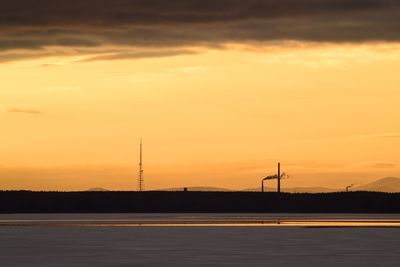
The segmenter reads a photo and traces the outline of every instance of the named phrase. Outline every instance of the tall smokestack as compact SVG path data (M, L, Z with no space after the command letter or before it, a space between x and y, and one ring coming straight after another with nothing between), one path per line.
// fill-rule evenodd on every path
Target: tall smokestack
M278 193L282 192L281 191L280 184L281 177L280 168L280 162L278 162Z

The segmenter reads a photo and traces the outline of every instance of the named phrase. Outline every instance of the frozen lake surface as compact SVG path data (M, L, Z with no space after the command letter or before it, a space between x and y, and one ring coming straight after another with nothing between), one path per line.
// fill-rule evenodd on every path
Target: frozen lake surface
M290 265L297 266L398 266L400 259L400 215L282 214L226 214L220 215L206 214L27 214L2 214L0 218L0 266L184 266L286 266Z

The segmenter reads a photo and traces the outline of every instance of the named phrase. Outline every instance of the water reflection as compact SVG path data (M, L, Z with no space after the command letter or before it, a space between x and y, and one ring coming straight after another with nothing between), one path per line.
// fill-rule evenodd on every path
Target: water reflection
M4 214L0 216L0 227L19 226L62 227L154 227L158 226L169 227L177 227L185 226L196 227L217 226L221 227L225 226L270 227L400 227L400 215L396 214L293 214Z

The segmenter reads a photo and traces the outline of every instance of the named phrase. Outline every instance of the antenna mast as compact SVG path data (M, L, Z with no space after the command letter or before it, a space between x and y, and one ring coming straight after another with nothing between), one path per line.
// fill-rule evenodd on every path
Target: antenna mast
M139 169L138 186L138 191L144 191L144 179L143 170L142 153L142 139L140 139L140 156Z

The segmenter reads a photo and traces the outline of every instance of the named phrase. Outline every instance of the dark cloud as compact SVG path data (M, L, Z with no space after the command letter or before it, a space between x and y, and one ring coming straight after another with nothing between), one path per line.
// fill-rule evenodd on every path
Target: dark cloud
M72 25L101 26L115 26L131 24L148 25L171 23L209 23L256 19L266 19L288 17L308 16L350 13L352 14L364 11L378 12L382 10L387 11L398 6L398 1L394 0L282 0L278 1L272 0L176 0L167 1L163 0L87 0L83 1L75 0L1 0L2 14L0 22L5 25L12 26L40 25L45 26L51 24L68 26Z
M16 113L23 113L37 115L42 114L42 112L38 110L29 109L21 108L11 108L7 110L9 111L7 112Z
M400 40L400 1L394 0L226 0L112 0L87 0L83 1L73 0L0 0L0 53L17 49L41 51L53 47L80 48L94 49L101 47L124 47L124 51L111 59L126 56L135 58L136 53L148 53L145 49L173 48L174 50L183 49L182 53L187 52L187 47L194 46L220 47L227 43L271 42L291 40L317 42L357 42L380 41L396 42ZM105 55L99 55L98 59L105 59Z

